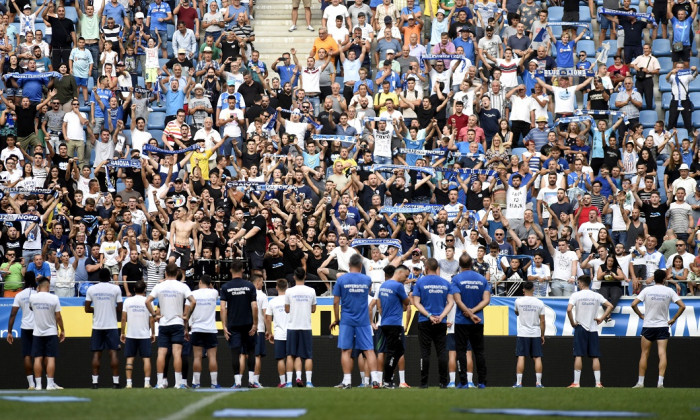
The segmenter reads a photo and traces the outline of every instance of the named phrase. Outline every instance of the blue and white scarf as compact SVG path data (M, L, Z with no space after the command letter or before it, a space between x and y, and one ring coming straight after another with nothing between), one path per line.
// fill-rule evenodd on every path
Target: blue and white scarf
M562 117L556 120L554 125L563 124L567 124L573 122L593 121L593 117L589 115L577 115L573 116L567 117Z
M363 120L364 123L371 122L382 122L380 121L388 122L392 122L392 120L388 118L384 117L367 117L363 118Z
M379 246L383 245L390 246L401 249L401 243L399 239L379 238L361 238L359 239L355 239L351 242L350 246L354 248L362 246Z
M617 16L632 17L637 19L643 21L651 23L655 26L657 26L655 19L651 13L643 13L632 11L617 10L608 8L600 7L597 12L599 21L601 15L610 15Z
M445 157L449 153L448 151L438 150L411 149L405 148L396 149L396 154L406 154L422 156L426 156Z
M462 62L462 66L460 71L464 71L466 64L466 58L464 55L454 54L427 54L420 57L420 64L423 65L423 60L458 60Z
M271 130L275 128L276 127L277 117L277 112L275 112L275 113L271 115L269 119L267 124L264 127L265 130Z
M127 93L133 92L134 93L140 93L144 95L150 95L154 93L151 90L139 87L135 87L131 88L127 86L121 86L123 87L118 87L116 90L120 92Z
M249 188L253 190L260 191L268 191L291 190L296 191L297 187L293 185L281 184L268 184L264 182L256 181L234 181L226 183L226 188L235 188L239 190L243 190Z
M312 118L305 116L298 111L295 112L295 111L287 109L279 109L280 112L284 112L289 114L293 114L295 113L301 116L303 121L304 120L305 120L310 124L317 130L321 130L324 126L320 124L315 122Z
M17 221L22 222L22 221L39 223L40 217L36 215L26 214L0 214L0 222L12 222Z
M469 157L473 157L477 159L477 160L486 161L486 156L482 153L474 153L466 152L468 153L458 152L450 152L450 157L454 158Z
M618 118L623 117L626 122L628 119L624 112L620 111L608 110L587 110L576 110L576 115L606 115L612 118Z
M196 144L188 147L184 149L175 150L171 150L163 149L147 144L143 145L143 153L155 153L173 155L186 153L191 151L195 151L200 149Z
M141 168L141 164L140 160L122 159L118 159L108 162L107 165L108 167L121 168L134 168L139 169ZM106 181L107 187L109 192L115 192L116 190L111 179L110 171L105 169Z
M583 22L570 22L566 21L568 22L549 22L548 21L547 26L552 27L550 26L575 27L585 28L587 31L587 36L589 37L591 36L590 25L589 23Z
M16 188L2 187L2 190L4 193L30 195L41 195L39 194L48 195L57 195L57 191L52 189L22 188Z
M444 207L442 205L430 204L406 204L402 206L385 206L381 208L380 213L383 214L408 213L436 213Z
M10 78L13 78L17 80L24 79L24 80L35 79L43 79L56 77L60 79L64 76L58 72L54 72L32 73L18 73L14 72L3 75L3 78L6 80Z
M435 175L435 169L431 167L426 167L405 165L383 164L375 164L371 166L371 171L382 171L398 169L406 171L411 171L411 170L415 171L422 172L429 174L433 176Z
M537 75L541 75L545 77L593 77L595 74L595 72L591 70L564 69L559 69L557 70L536 70L535 73Z
M312 135L312 139L320 141L327 141L329 142L334 141L338 141L342 143L351 144L355 144L357 139L353 136L331 135L325 135L315 134L317 135Z

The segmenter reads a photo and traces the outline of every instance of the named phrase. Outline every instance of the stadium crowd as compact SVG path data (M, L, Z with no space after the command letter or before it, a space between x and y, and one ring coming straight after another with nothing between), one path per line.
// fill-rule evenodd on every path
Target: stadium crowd
M291 49L273 63L263 63L256 45L253 4L239 0L181 1L112 0L74 3L10 0L4 5L0 35L3 89L0 122L1 233L3 296L12 298L23 290L26 272L59 297L88 296L106 271L123 296L154 294L174 262L180 279L189 289L221 287L242 264L247 277L270 296L277 294L283 279L294 287L300 266L315 295L329 296L360 255L374 295L385 280L385 266L408 267L406 290L429 271L449 281L460 271L460 259L466 253L495 295L571 296L584 273L593 279L591 287L615 305L622 295L635 296L654 283L657 270L665 270L667 284L681 296L700 293L699 225L700 219L700 158L693 104L699 92L693 24L698 6L688 0L660 2L641 10L637 2L608 0L580 6L578 2L427 0L322 2L323 19L310 52ZM306 30L317 32L311 25L311 0L304 0ZM655 91L661 91L665 119L659 119ZM296 28L300 0L293 0L292 33Z

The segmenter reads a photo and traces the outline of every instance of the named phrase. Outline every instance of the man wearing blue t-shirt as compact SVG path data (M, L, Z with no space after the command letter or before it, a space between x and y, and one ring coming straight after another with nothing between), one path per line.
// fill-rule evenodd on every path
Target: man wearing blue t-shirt
M404 284L408 277L409 270L405 265L401 265L395 269L392 278L384 282L381 286L378 292L377 307L381 317L381 331L384 336L386 345L386 354L384 358L383 374L384 382L384 388L394 388L393 381L393 377L396 365L404 354L404 343L403 314L411 303L405 291Z
M363 260L359 254L353 254L349 260L349 272L339 277L333 289L334 301L334 320L330 326L331 331L339 325L338 347L342 350L341 361L343 372L343 381L335 388L351 389L351 374L353 366L351 355L353 347L362 351L370 368L373 389L379 388L379 375L372 336L372 326L370 316L368 296L372 282L369 276L362 274ZM342 312L339 310L342 303Z
M484 337L483 308L490 304L491 288L485 277L472 270L473 261L468 254L464 254L460 257L459 264L462 271L451 279L455 290L454 299L458 309L455 316L455 339L458 365L460 370L460 388L472 388L475 384L467 382L466 362L467 343L469 343L476 360L479 388L485 388L487 371L484 353Z
M447 329L446 318L454 304L453 291L451 284L439 276L438 260L429 257L424 264L426 274L417 281L413 289L414 305L419 312L419 342L421 350L421 388L427 388L428 384L431 343L434 343L438 359L440 387L445 388L448 383L448 355L446 349L446 335Z

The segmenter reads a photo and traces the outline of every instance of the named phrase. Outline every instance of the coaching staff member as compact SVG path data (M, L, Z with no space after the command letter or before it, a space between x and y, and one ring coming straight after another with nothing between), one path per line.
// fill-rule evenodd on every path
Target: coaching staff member
M232 354L232 362L235 381L234 388L240 388L242 377L240 373L240 361L239 357L242 351L248 355L249 387L253 387L254 382L253 377L255 365L255 342L258 320L257 321L258 311L256 297L256 289L252 282L242 279L243 269L243 262L235 261L231 264L232 279L221 287L221 293L220 312L224 335L229 344Z
M462 271L453 277L454 299L459 310L455 313L455 340L461 387L466 388L468 383L466 370L467 366L466 354L467 350L467 343L471 344L472 351L475 357L478 376L478 388L485 388L487 371L484 353L484 337L483 308L490 303L491 289L489 284L485 277L476 272L472 271L472 258L467 254L463 254L458 261Z
M425 261L425 270L427 274L419 279L416 283L413 290L414 304L419 312L419 341L421 352L421 388L427 388L428 384L431 344L434 344L438 358L440 388L445 388L448 383L448 355L446 349L446 335L447 329L446 318L454 303L452 285L440 276L437 259L430 258Z

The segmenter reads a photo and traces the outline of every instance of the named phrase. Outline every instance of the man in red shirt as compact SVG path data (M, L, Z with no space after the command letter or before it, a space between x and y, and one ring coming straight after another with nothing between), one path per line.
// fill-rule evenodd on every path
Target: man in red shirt
M199 37L200 22L198 16L197 12L195 8L191 7L190 0L180 0L176 7L175 7L173 11L173 15L177 16L179 23L180 21L184 22L187 28L193 30L195 34L195 37Z
M448 122L449 126L457 133L459 133L461 129L467 126L469 120L469 116L463 114L463 101L456 101L454 108L454 114L448 117Z

